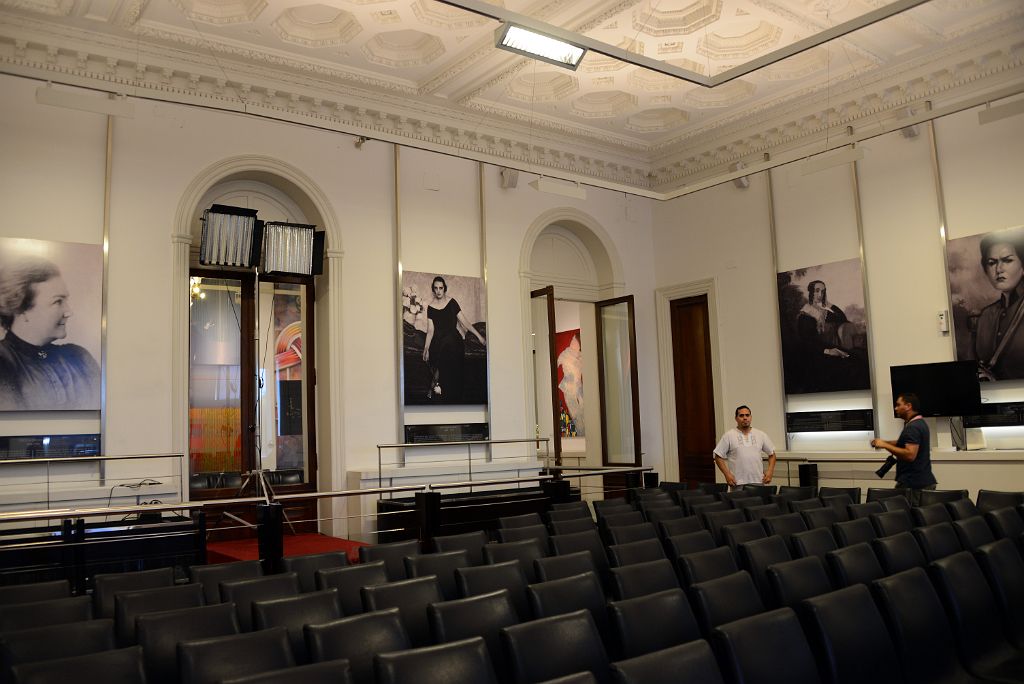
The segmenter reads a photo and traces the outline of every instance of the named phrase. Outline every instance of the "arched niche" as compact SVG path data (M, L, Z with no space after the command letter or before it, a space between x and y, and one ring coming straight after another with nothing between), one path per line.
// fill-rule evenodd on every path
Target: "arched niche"
M200 171L182 194L176 212L172 237L174 255L172 312L175 333L173 363L172 416L174 423L175 449L186 456L182 464L183 472L188 472L188 287L190 266L196 263L201 229L200 216L213 203L247 206L260 209L260 219L292 221L314 224L326 232L326 255L323 274L316 281L316 364L317 370L316 405L318 470L318 488L342 489L344 468L340 446L343 425L341 403L341 336L331 333L341 319L341 297L334 293L340 292L342 250L337 215L326 195L315 182L295 167L276 159L260 156L239 156L219 161Z
M530 289L553 285L558 298L592 302L621 295L624 287L621 261L609 235L598 222L585 213L570 209L560 209L548 212L538 217L533 223L525 238L521 255L521 272L528 281Z

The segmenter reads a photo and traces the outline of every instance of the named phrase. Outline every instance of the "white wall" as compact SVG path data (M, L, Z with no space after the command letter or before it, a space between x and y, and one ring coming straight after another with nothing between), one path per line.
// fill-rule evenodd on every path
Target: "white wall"
M403 148L399 154L400 216L396 215L394 146L369 140L357 150L351 136L172 104L136 101L134 118L114 120L111 195L107 387L107 454L170 452L182 428L171 424L173 386L178 372L173 355L174 326L171 313L175 262L172 235L192 228L175 225L175 216L196 180L226 160L244 157L274 165L307 179L340 232L328 238L328 251L341 252L328 266L342 269L338 282L326 275L318 284L318 404L321 408L318 453L321 473L330 472L333 486L343 485L343 473L377 466L376 444L399 440L395 239L400 239L403 268L480 275L486 263L492 436L499 439L531 436L526 377L524 285L519 261L531 228L543 213L569 205L589 216L622 264L624 291L635 295L640 364L641 415L646 463L660 464L660 411L654 338L651 203L591 187L586 202L538 193L523 173L518 189L501 189L497 167L483 167L484 234L481 238L479 165L459 158ZM34 104L35 82L2 76L0 92L5 104L0 114L0 197L7 213L0 235L100 243L101 239L106 117ZM45 415L0 414L0 434L99 430L99 415L71 416L56 421ZM340 342L336 368L329 363L330 346ZM329 415L341 417L329 431ZM327 283L341 282L333 292Z
M655 283L661 288L714 277L717 290L722 378L719 427L728 427L731 407L744 402L754 407L755 423L783 444L784 422L775 281L769 232L770 209L762 173L744 190L725 184L654 207ZM949 334L938 332L937 313L949 309L939 204L927 127L922 125L919 137L908 139L896 132L863 143L864 159L857 165L873 361L873 399L882 437L894 438L900 427L890 408L889 365L953 360L953 347ZM1024 196L1019 187L1024 174L1024 116L979 126L977 109L942 118L935 123L938 155L951 238L1024 224ZM778 268L784 270L860 256L854 210L859 197L853 190L849 165L806 176L794 164L773 170ZM845 444L833 448L823 441L815 447L820 453L835 448L872 453L865 445ZM1024 399L1024 390L1014 389L1000 399ZM1024 445L1024 437L1017 437L1016 449ZM824 395L818 408L829 408Z

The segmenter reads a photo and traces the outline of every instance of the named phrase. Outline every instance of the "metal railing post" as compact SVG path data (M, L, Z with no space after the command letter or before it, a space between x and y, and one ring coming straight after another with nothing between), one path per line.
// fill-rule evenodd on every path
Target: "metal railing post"
M422 543L426 543L439 534L441 527L441 493L434 491L415 493L415 500L418 537Z
M563 479L554 479L541 482L541 487L544 495L548 497L551 503L565 503L570 501L571 493L570 481Z
M274 574L281 571L283 563L283 508L281 503L257 503L257 530L259 554L265 574Z

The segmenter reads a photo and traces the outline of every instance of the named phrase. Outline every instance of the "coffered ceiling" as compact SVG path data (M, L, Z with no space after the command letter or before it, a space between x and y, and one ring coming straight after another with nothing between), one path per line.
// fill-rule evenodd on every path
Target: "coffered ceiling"
M714 87L708 88L592 52L574 72L494 48L496 20L429 0L0 0L0 71L124 94L241 111L437 150L520 169L658 197L672 196L784 156L822 150L902 127L940 112L1024 91L1024 3L1019 0L932 0ZM705 77L714 77L889 6L898 0L490 0L497 7Z

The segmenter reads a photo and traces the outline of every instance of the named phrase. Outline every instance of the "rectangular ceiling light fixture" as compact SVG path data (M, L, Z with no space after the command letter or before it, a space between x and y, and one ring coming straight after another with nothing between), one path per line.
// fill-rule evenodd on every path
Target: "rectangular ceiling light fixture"
M301 275L317 275L322 272L323 246L324 233L315 231L315 225L274 222L266 222L264 229L263 260L263 271L267 273L281 273Z
M223 205L215 204L203 212L199 262L204 265L212 265L242 267L248 268L257 265L261 240L261 222L257 221L257 210Z
M509 51L573 70L577 69L586 52L585 48L532 31L510 23L506 23L496 29L496 46Z

